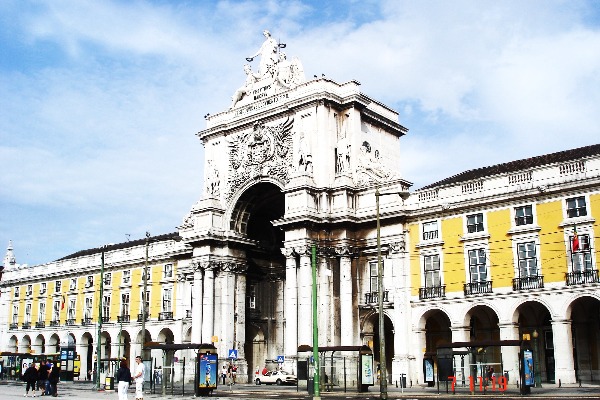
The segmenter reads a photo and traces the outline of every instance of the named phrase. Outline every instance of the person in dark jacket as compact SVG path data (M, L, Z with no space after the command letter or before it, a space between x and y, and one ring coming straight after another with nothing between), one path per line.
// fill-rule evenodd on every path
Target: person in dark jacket
M119 400L127 400L127 394L132 378L131 373L126 360L121 360L120 367L117 372L116 378L118 386L118 396Z
M23 379L26 383L26 392L25 397L29 397L29 390L32 389L32 397L36 397L36 385L38 378L38 371L34 363L31 363L25 371L23 375Z
M48 379L48 374L49 368L46 362L44 361L45 362L41 362L38 371L38 384L37 388L40 392L41 396L45 395L46 386L46 382Z
M49 376L49 380L51 389L51 395L55 397L57 396L57 385L59 381L60 373L60 364L61 363L57 362L52 366Z

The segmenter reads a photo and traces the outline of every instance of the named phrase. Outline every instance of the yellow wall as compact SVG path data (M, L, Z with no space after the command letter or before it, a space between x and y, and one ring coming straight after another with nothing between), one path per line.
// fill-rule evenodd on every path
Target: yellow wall
M416 247L420 240L419 224L412 224L408 227L408 231L410 247L409 251L410 257L410 269L411 291L411 296L418 296L421 284L421 280L420 259L419 251Z
M490 275L489 277L492 281L493 288L512 287L512 280L514 277L514 262L511 237L507 233L511 228L511 209L507 209L497 210L487 213L487 228L490 235L488 260L490 267Z
M446 293L450 292L463 291L463 285L465 282L466 273L465 272L465 262L463 244L459 239L463 234L463 219L460 217L453 217L455 218L443 219L441 223L441 236L444 243L442 248L443 256L440 257L444 264L441 267L443 275L442 284L446 285Z
M565 278L565 274L568 270L568 262L566 262L567 252L565 245L563 228L558 227L563 220L562 201L555 201L551 202L537 204L537 211L538 225L543 229L539 232L540 244L540 252L539 256L543 264L538 266L540 275L543 275L545 283L556 282L563 282Z

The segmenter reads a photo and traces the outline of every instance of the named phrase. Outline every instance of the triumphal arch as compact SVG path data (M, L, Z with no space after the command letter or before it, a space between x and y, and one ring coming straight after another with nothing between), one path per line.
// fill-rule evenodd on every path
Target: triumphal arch
M268 31L264 31L265 40L259 50L239 68L247 75L238 89L232 88L233 95L229 109L206 117L206 128L197 134L205 149L203 197L190 209L179 229L180 235L193 249L192 342L210 342L216 339L220 355L237 348L241 381L283 354L286 368L295 371L298 345L312 344L311 269L311 245L317 245L319 346L355 346L366 344L373 346L378 359L378 313L373 301L378 283L372 272L377 257L375 191L406 192L411 184L399 175L400 139L408 130L399 123L396 111L360 92L360 84L356 81L341 83L324 76L306 76L300 59L283 53L284 45L274 40ZM384 255L385 317L388 368L394 375L408 366L406 343L408 324L402 322L404 310L408 305L408 263L404 243L404 206L400 196L381 196L382 250Z

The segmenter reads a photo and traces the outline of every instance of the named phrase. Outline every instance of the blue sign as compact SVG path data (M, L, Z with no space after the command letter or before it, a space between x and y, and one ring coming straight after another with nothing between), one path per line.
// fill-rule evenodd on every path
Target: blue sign
M229 349L228 354L228 358L230 359L237 360L238 358L238 350L236 349Z
M278 355L277 358L277 363L284 363L285 359L286 358L282 355Z
M524 376L525 380L524 385L529 386L534 386L534 381L535 383L534 376L535 373L534 368L533 355L530 350L523 350L523 360Z

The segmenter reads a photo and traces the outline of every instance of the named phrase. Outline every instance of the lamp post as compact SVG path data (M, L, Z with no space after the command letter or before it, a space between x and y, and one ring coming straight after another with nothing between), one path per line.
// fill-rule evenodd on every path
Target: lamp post
M313 389L314 387L313 399L317 400L320 399L320 369L318 343L318 326L317 303L317 296L316 251L316 247L313 243L311 247L311 256L312 278L312 292L313 324L313 350L314 366Z
M541 376L540 359L538 345L538 338L539 334L538 334L537 330L534 330L532 334L533 339L534 351L535 355L534 368L534 376L535 386L539 388L542 387L541 384Z
M103 292L104 270L105 252L106 246L102 246L101 251L101 261L100 284L99 292L98 311L98 320L97 343L97 358L96 375L96 379L95 386L98 391L101 388L100 383L101 356L102 352L101 343L101 333L103 318L102 312L103 300Z
M409 192L394 192L381 194L379 191L379 187L377 187L375 192L376 202L376 218L377 240L377 251L378 305L379 329L379 347L380 369L380 399L388 399L387 386L386 350L385 338L384 321L383 296L384 294L383 285L383 267L381 257L381 237L379 197L392 194L399 194L403 202L409 196Z
M146 231L145 250L145 259L143 273L143 290L142 295L141 336L141 352L142 360L146 360L147 353L145 349L145 343L146 335L145 324L147 312L147 282L148 264L148 260L150 237L150 233Z

